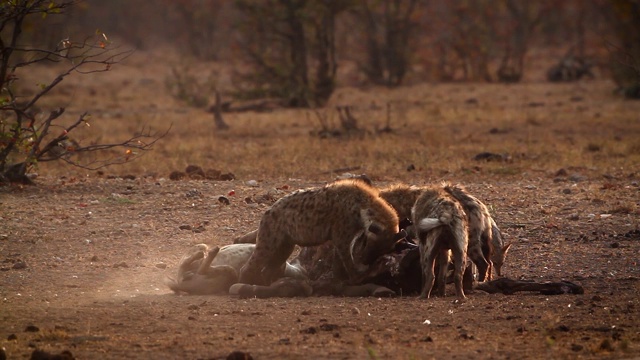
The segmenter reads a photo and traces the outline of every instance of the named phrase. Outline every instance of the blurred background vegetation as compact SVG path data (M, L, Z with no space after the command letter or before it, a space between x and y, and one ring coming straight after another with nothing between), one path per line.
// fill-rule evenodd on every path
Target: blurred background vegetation
M459 81L516 82L533 78L527 71L537 62L549 68L563 64L577 69L562 70L579 74L560 74L556 80L562 81L596 72L613 78L621 89L637 87L640 52L640 3L632 0L557 1L549 0L522 1L516 0L454 0L445 2L425 0L137 0L84 0L63 16L37 20L27 27L29 39L40 46L50 46L73 34L91 33L98 25L101 30L142 50L173 47L185 58L234 64L235 97L244 98L272 97L282 99L291 107L321 106L326 102L337 85L382 85L391 87L428 81Z

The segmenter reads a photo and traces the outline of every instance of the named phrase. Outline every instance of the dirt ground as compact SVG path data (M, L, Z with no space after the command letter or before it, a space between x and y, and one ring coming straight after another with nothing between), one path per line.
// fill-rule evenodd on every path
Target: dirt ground
M78 358L159 358L222 359L235 350L248 353L256 359L309 358L319 359L536 358L633 358L640 356L640 265L640 234L637 210L619 206L640 199L637 177L602 177L584 170L566 175L535 177L506 182L494 179L466 181L468 188L488 204L500 203L501 212L495 215L512 247L503 271L509 277L541 281L565 279L583 285L585 294L550 296L522 293L507 295L471 294L465 303L455 305L452 287L447 297L423 300L412 297L382 298L347 298L333 297L288 299L242 300L221 296L177 296L163 284L188 246L198 243L225 245L234 237L256 227L261 213L277 198L296 189L319 184L299 180L261 181L257 187L247 186L244 181L173 181L162 178L110 179L40 178L38 187L0 187L0 343L9 359L27 358L36 348L56 353L67 349ZM218 202L220 194L232 200L229 206Z
M258 359L521 359L640 358L640 117L640 105L612 95L613 84L605 80L555 85L539 82L512 85L492 84L425 84L393 90L338 88L330 106L350 104L368 131L385 122L386 104L394 100L394 134L349 141L308 136L319 125L311 113L286 109L264 114L226 114L232 130L225 134L214 133L211 113L185 106L169 95L163 84L172 73L168 63L141 53L112 73L71 78L46 100L51 107L65 105L71 117L89 109L95 116L80 141L114 141L110 135L128 135L144 124L173 129L152 152L132 164L97 171L75 172L61 164L41 164L35 186L0 186L0 345L9 360L28 358L35 348L57 354L66 349L79 359L223 359L236 350ZM379 187L397 181L415 184L445 180L461 183L487 204L511 246L503 271L509 278L542 281L567 280L584 286L585 294L549 296L521 293L510 295L471 294L463 304L455 304L452 287L445 298L363 298L235 299L224 296L178 296L164 284L187 249L194 244L224 245L256 227L262 214L275 200L296 189L320 185L336 177L327 170L359 164ZM169 180L170 170L182 170L191 163L236 173L236 181ZM482 151L509 152L513 159L503 162L476 162L472 156ZM34 85L57 69L46 67L22 73ZM222 194L231 201L228 206L218 200Z

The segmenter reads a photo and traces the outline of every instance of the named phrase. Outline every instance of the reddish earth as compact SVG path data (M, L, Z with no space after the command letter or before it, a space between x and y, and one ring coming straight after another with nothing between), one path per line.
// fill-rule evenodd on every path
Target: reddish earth
M0 344L9 359L27 358L37 348L56 354L66 349L78 358L152 358L223 359L234 350L248 353L255 359L310 358L316 359L537 358L636 358L640 356L640 238L638 204L640 197L637 174L615 174L604 177L584 167L559 176L529 175L507 179L469 178L467 188L491 206L508 242L514 242L503 271L509 278L545 281L565 279L584 286L585 294L549 296L525 293L506 295L471 294L465 303L455 305L452 287L447 297L425 300L412 297L366 298L233 299L225 296L177 296L163 284L189 246L201 242L217 245L229 244L233 238L256 227L262 212L276 199L293 190L320 183L297 180L264 180L256 187L245 186L243 181L172 181L158 178L118 179L40 178L36 187L0 186ZM233 190L230 206L220 203L217 198ZM286 184L287 190L272 190ZM247 205L247 196L256 202Z

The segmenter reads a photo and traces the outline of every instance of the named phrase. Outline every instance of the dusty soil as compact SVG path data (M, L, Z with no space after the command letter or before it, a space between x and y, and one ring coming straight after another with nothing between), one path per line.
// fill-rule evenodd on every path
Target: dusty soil
M9 359L28 358L35 348L55 353L67 350L78 358L222 359L233 351L249 352L256 359L309 358L318 359L537 358L636 358L640 356L640 191L639 102L625 101L612 94L613 84L605 80L567 84L424 84L392 90L338 88L326 114L336 105L351 105L367 131L386 121L386 104L392 102L394 134L349 141L316 139L308 134L318 129L318 121L306 111L283 110L270 113L225 114L232 130L222 135L212 130L212 114L188 107L168 94L164 83L172 79L170 65L184 59L166 59L164 52L159 57L140 53L112 72L69 78L44 100L45 109L67 106L68 122L87 109L94 115L91 126L78 133L79 142L118 142L144 125L163 130L174 124L170 133L154 150L132 164L107 169L102 177L93 171L75 171L61 163L40 164L36 187L0 186L0 344ZM174 273L180 257L194 243L222 245L257 227L261 214L278 198L296 189L322 184L335 178L327 170L358 165L381 186L393 181L421 184L443 180L462 183L489 206L508 242L513 243L503 271L507 277L540 281L568 280L583 285L584 295L545 296L537 294L495 295L472 293L464 304L455 304L451 287L446 298L322 298L241 300L220 296L179 296L170 292L163 281ZM191 163L236 173L237 181L168 180L170 170L182 170ZM60 69L47 67L24 70L25 84L37 85ZM475 162L472 157L482 151L512 154L512 162ZM110 178L113 174L133 174L134 179ZM223 194L231 200L228 206L217 200ZM258 187L246 186L250 179L258 179Z
M222 246L234 237L255 228L263 211L276 199L293 190L321 183L301 180L261 180L256 188L247 186L244 181L173 181L162 178L39 178L37 187L0 186L0 343L9 359L27 358L36 348L56 353L67 349L78 358L157 358L222 359L235 350L248 353L256 359L309 358L319 359L528 358L634 358L640 356L640 238L638 204L640 197L637 174L603 175L588 169L573 168L556 175L533 174L507 180L469 177L463 181L470 190L492 207L508 242L514 242L503 271L509 277L541 281L566 279L584 286L584 295L543 296L538 294L494 295L472 293L464 304L455 304L452 287L447 297L425 300L412 297L380 298L317 297L294 299L239 300L223 296L177 296L164 285L165 276L172 274L180 257L190 245L203 242ZM226 206L217 199L224 194L232 201ZM417 174L414 183L424 183Z

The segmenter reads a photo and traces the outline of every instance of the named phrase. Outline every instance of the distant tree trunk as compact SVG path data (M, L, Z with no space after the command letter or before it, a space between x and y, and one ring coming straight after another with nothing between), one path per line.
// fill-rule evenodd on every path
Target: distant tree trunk
M617 39L610 47L610 63L613 79L626 96L632 98L640 98L640 5L637 1L629 0L610 0L602 10L608 15L610 23L613 27Z
M285 20L289 28L288 37L290 40L290 54L292 66L292 70L290 74L290 79L291 93L289 97L290 105L296 107L309 107L309 86L307 62L307 47L305 35L305 29L299 14L307 0L280 0L280 3L284 5L286 10Z
M335 50L335 13L333 7L322 16L320 22L316 24L315 28L316 34L316 59L318 63L316 69L316 80L314 90L315 105L323 105L329 98L333 92L335 87L335 80L337 69L337 64Z
M367 55L362 69L371 82L392 87L400 85L405 77L409 63L410 52L409 47L414 26L411 18L419 4L418 0L397 0L371 3L367 0L363 0L359 15L360 21L363 25Z
M334 90L337 65L335 54L335 16L352 6L349 0L236 0L236 6L245 16L239 27L241 33L244 37L245 42L241 44L255 68L254 73L248 78L256 88L253 92L259 96L274 96L285 99L291 107L305 107L324 104Z

